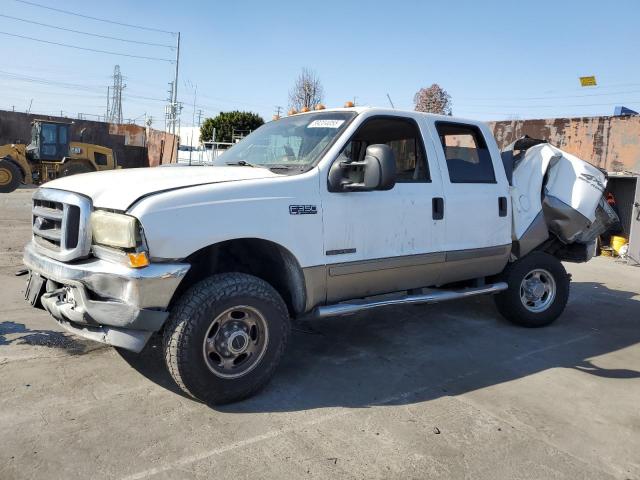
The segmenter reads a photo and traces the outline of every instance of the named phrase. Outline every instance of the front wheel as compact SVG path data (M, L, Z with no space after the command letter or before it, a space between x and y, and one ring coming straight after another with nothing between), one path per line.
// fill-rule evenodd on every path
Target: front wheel
M266 282L254 276L238 273L227 273L212 276L196 284L186 291L173 308L164 332L163 349L166 364L171 375L180 388L193 397L210 404L228 403L250 396L266 384L273 374L284 352L290 332L289 316L283 300L276 290Z
M570 278L560 261L556 258L544 252L534 252L507 266L501 277L508 285L508 289L494 296L496 305L500 313L507 319L516 324L527 327L538 327L545 326L553 322L563 312L568 300Z
M17 189L23 179L21 171L16 164L6 158L2 158L0 161L0 193L9 193Z

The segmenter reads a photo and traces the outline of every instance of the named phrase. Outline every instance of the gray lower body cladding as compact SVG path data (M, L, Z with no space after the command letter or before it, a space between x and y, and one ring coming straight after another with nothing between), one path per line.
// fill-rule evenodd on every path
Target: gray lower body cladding
M307 311L318 305L337 302L344 300L443 284L487 276L499 273L507 264L511 251L511 244L492 247L444 252L439 252L333 264L304 268L307 296Z

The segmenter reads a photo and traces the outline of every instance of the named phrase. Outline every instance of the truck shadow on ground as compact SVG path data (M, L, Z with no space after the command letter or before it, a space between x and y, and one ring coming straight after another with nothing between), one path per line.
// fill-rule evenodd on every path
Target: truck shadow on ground
M50 330L34 330L27 328L25 324L11 321L4 321L0 323L0 346L17 345L44 346L43 347L62 349L69 353L74 355L86 353L88 344L62 332Z
M387 308L354 316L311 322L295 326L288 353L270 384L254 397L231 405L212 407L218 410L235 413L296 411L336 406L362 408L379 405L411 404L449 395L456 395L513 380L554 368L572 368L584 374L624 381L640 377L640 371L623 368L606 369L594 357L632 346L640 341L640 301L633 299L635 292L610 290L600 283L572 283L571 298L566 310L557 322L547 328L527 329L512 325L498 315L491 298L479 297L444 304ZM122 352L123 358L142 374L163 387L182 394L168 375L162 362L159 343L155 340L139 355Z

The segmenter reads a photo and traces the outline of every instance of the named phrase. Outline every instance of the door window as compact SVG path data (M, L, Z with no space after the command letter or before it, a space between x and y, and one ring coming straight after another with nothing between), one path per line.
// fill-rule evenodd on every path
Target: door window
M359 161L364 159L367 147L376 144L387 144L395 154L396 164L396 183L421 182L430 182L430 176L422 137L415 121L406 118L390 117L374 117L364 122L341 152L341 156L348 161Z
M491 157L482 133L476 126L445 122L436 122L436 127L446 159L450 182L455 183L496 183Z
M57 158L57 126L54 124L42 124L41 129L41 155L45 158Z

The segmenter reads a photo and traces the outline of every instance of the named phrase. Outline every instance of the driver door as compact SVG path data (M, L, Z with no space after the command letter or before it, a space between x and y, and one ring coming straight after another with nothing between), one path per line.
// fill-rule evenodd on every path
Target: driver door
M436 199L441 199L443 195L439 178L432 178L438 171L436 164L429 161L436 158L431 143L424 144L420 126L415 120L397 116L374 116L364 121L343 149L336 161L363 160L367 145L386 144L394 151L396 158L396 185L388 191L361 191L329 192L326 183L321 187L324 229L324 251L327 268L327 302L332 302L436 284L444 256L442 250L443 222L433 210Z

